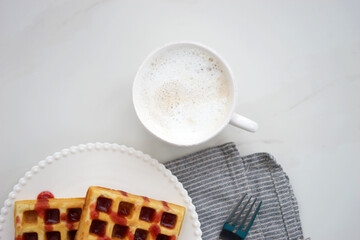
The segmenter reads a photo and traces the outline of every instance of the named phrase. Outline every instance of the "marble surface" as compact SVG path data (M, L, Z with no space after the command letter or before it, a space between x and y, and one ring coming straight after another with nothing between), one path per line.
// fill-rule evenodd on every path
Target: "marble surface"
M288 174L298 200L305 236L314 239L359 239L360 211L360 189L357 185L360 181L360 30L360 1L287 1L283 0L257 1L156 0L152 1L94 0L0 0L0 185L0 202L3 202L20 177L35 164L47 156L66 147L89 142L114 142L127 145L143 151L163 162L206 147L231 141L236 143L242 155L258 152L269 152L274 156ZM260 127L257 133L249 133L228 125L216 138L198 146L182 148L169 145L153 137L139 122L132 106L131 91L133 78L137 69L147 54L165 43L178 40L198 41L215 49L228 61L238 81L240 95L237 106L237 111L257 121Z

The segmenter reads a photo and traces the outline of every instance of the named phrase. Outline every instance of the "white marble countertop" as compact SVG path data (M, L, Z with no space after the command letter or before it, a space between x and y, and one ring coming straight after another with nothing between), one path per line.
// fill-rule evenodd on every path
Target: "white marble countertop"
M305 236L314 239L359 239L360 211L360 188L355 186L360 182L360 5L360 1L253 1L157 0L153 1L91 0L32 0L0 0L0 7L0 185L0 201L3 202L20 177L35 164L47 156L64 148L88 142L114 142L134 147L163 162L206 147L231 141L237 144L242 155L257 152L269 152L274 156L288 174L298 200ZM154 49L168 42L178 40L198 41L215 49L228 61L237 78L240 94L237 111L257 121L260 126L259 132L253 134L228 126L214 139L199 146L183 148L171 146L155 138L144 129L137 118L132 105L131 90L135 72L146 55Z

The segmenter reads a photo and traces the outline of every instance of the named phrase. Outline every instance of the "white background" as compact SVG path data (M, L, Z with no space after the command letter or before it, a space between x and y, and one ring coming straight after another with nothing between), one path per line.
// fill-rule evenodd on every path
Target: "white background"
M360 209L360 173L360 1L287 1L283 0L253 1L159 0L154 1L92 0L0 0L0 203L4 201L18 179L37 162L64 148L88 142L114 142L134 147L163 162L209 146L234 141L242 155L257 152L269 152L277 159L289 176L299 203L303 229L306 237L314 239L360 239ZM199 146L183 148L171 146L153 137L140 123L133 109L131 97L132 81L138 67L147 54L165 43L177 40L198 41L216 50L228 61L238 81L239 89L238 112L257 121L261 127L254 135L228 125L215 139Z

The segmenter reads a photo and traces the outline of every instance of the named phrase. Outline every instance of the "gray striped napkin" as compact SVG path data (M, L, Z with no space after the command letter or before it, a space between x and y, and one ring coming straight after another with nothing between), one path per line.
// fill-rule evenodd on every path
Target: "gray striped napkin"
M299 211L295 197L287 176L272 156L267 153L258 153L241 157L234 143L229 143L222 145L206 149L190 155L165 163L165 166L177 177L189 194L192 199L198 213L204 240L214 240L218 238L223 223L237 200L239 200L241 195L247 193L263 201L260 211L247 237L247 240L256 239L274 239L278 240L287 239L303 239L303 235L299 215Z

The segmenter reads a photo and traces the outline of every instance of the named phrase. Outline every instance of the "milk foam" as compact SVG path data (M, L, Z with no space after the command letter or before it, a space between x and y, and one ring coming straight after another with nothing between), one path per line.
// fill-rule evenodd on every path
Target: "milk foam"
M146 63L140 73L136 88L138 90L133 94L138 104L137 108L138 114L142 115L143 123L157 135L165 139L175 142L181 142L190 144L198 142L217 131L224 122L227 117L230 110L232 98L231 94L230 85L222 64L215 56L203 49L193 46L183 46L166 50L156 55Z

